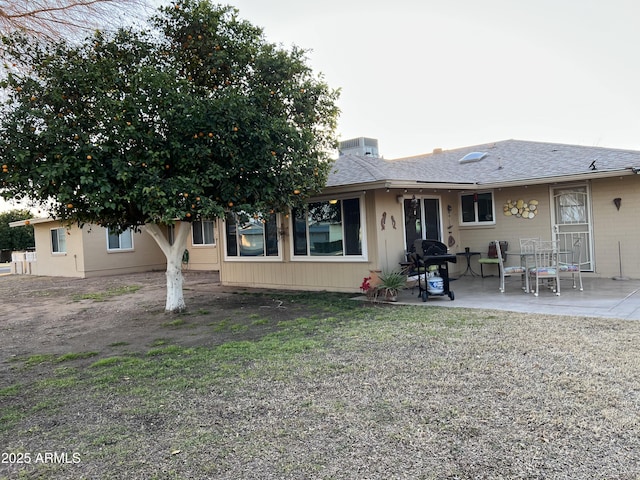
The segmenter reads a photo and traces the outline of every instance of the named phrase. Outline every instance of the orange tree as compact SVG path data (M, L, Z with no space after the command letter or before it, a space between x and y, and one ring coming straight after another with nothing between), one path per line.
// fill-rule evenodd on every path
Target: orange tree
M6 79L2 84L7 94L0 125L0 194L6 198L29 198L57 218L69 223L96 224L119 231L144 225L167 257L167 312L185 309L182 287L181 259L192 220L221 218L229 211L255 212L286 211L323 187L330 168L329 153L334 146L338 91L330 89L308 66L304 50L286 49L266 42L262 30L239 18L235 8L210 5L208 1L182 0L159 10L146 30L122 29L111 35L99 32L76 46L65 41L44 42L20 35L4 36ZM166 239L166 225L175 225L173 245Z

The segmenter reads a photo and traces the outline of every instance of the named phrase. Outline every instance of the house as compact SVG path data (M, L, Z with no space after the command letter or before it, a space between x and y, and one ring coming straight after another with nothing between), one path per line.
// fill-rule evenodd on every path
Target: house
M33 226L36 247L35 252L14 252L12 256L12 272L38 275L86 278L166 269L166 258L152 237L145 233L143 226L138 232L131 229L121 233L112 232L105 228L95 225L66 225L55 219L49 218L37 218L9 223L11 227L25 225L27 222ZM188 241L188 252L183 259L183 267L195 270L219 270L219 257L214 240L215 221L192 223L192 232ZM166 233L169 237L173 233L168 229Z
M256 257L226 256L221 260L221 280L224 284L296 289L355 291L370 271L397 269L416 238L437 239L448 245L451 253L470 251L486 252L490 241L497 239L508 241L514 251L519 249L519 239L525 237L558 238L562 245L569 245L579 236L582 240L584 271L593 276L610 277L619 275L621 267L626 276L640 278L640 257L635 250L640 228L640 151L510 140L444 151L438 149L429 154L391 160L377 157L377 142L367 139L346 142L322 193L310 202L307 211L292 211L290 217L275 220L279 227L277 255ZM462 256L461 261L450 265L452 275L463 272L467 265ZM360 155L349 154L352 148Z
M557 238L565 245L581 237L585 275L612 277L623 271L625 276L640 278L640 256L636 254L634 240L640 233L640 214L636 208L640 201L640 151L511 140L444 151L439 149L425 155L390 160L377 156L377 141L369 138L343 144L342 155L337 159L325 189L303 209L295 209L287 215L272 214L262 218L236 219L230 216L224 221L194 223L189 245L189 268L219 270L224 285L355 292L369 271L397 269L416 238L440 239L454 253L470 251L486 252L490 240L507 240L516 251L521 237ZM108 245L109 232L67 232L67 251L74 244L73 259L54 269L48 264L56 259L54 222L34 220L37 256L36 274L63 274L71 269L88 274L116 273L127 268L143 269L160 268L163 261L154 256L153 248L139 247L148 235L134 234L132 252L144 253L145 260L128 261L129 267L115 267L114 258L120 258ZM108 260L92 261L85 243L95 245ZM465 270L466 261L450 265L452 276Z

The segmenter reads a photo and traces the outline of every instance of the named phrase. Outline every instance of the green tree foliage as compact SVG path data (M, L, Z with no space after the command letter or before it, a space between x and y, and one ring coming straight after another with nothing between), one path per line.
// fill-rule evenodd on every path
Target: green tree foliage
M32 218L34 216L27 210L13 210L0 213L0 250L9 250L13 251L24 250L35 247L35 243L33 229L32 225L26 225L22 227L8 227L11 222Z
M265 40L262 30L239 18L237 10L196 0L181 0L158 11L149 30L122 29L111 35L99 32L78 45L61 40L44 42L18 34L2 37L8 59L6 80L1 84L9 95L1 114L0 139L0 194L6 198L30 198L53 216L69 222L90 223L120 229L148 224L162 225L223 216L227 211L287 211L324 186L330 167L329 155L336 142L337 94L307 64L304 51L294 47L288 51Z

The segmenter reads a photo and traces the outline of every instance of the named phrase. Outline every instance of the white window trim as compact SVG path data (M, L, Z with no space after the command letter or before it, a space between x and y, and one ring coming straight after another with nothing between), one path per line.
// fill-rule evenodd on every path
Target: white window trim
M340 200L359 199L361 221L362 239L362 255L356 255L326 256L294 255L294 231L293 224L294 220L293 215L289 215L289 242L290 258L292 262L312 262L333 263L368 262L367 237L367 230L366 226L367 222L366 214L365 195L345 195L326 197L318 197L309 200L309 203L324 202L334 199ZM308 233L308 223L307 226L307 239L309 238Z
M226 218L222 222L222 229L224 260L228 262L282 262L283 259L282 250L283 252L282 237L279 231L277 236L278 244L278 256L228 256L227 241ZM276 225L281 225L281 215L276 213ZM277 228L280 230L280 227Z
M190 231L191 241L191 246L195 248L209 248L217 246L216 235L216 228L217 224L216 220L205 219L197 220L197 221L201 222L202 228L204 229L204 222L212 222L212 233L213 243L194 243L194 239L193 230L195 221L191 222L190 226L191 232ZM203 241L205 236L203 229L202 234Z
M438 222L438 226L441 238L437 240L444 242L444 217L445 213L443 210L443 205L444 203L440 195L404 195L401 197L402 211L402 233L404 241L406 242L407 234L407 230L405 222L406 218L406 213L404 205L404 200L410 200L414 197L420 201L421 205L421 218L420 220L423 225L421 233L421 237L424 241L426 238L426 232L424 227L425 219L424 199L434 200L438 200L438 204L439 210L438 215L439 217ZM412 247L408 244L407 249L408 250Z
M120 253L131 252L135 250L134 237L134 232L131 228L124 230L130 232L131 238L131 248L109 248L109 228L106 228L106 245L108 253ZM123 232L118 235L122 235Z
M59 239L60 231L63 231L63 235L66 235L67 229L63 227L58 227L56 228L51 228L50 230L50 234L49 238L50 240L50 244L51 254L57 256L63 256L67 255L67 249L66 236L65 239L65 250L63 251L54 251L53 246L51 232L53 231L57 231L58 233L58 247L60 243Z
M485 191L464 192L460 193L458 200L459 200L459 227L474 227L489 226L496 225L496 211L495 192L492 190L483 190ZM475 194L479 195L487 193L491 194L492 210L492 221L487 221L481 222L477 220L478 216L478 212L477 203L474 202L474 209L476 221L472 222L464 222L463 219L462 196L471 196Z

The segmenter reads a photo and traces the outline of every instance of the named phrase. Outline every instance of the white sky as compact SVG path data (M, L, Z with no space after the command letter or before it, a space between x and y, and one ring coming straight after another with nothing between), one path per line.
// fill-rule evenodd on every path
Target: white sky
M241 17L263 28L268 41L310 49L309 60L315 71L322 72L329 86L342 89L338 132L341 140L362 136L378 138L381 155L391 158L427 153L438 147L447 149L508 139L543 141L640 150L640 62L638 58L640 3L635 0L538 0L525 2L510 0L406 0L402 3L379 0L228 0L239 9Z
M449 149L508 139L531 140L640 150L640 26L640 2L632 0L539 0L525 2L513 0L406 0L402 3L379 0L224 0L238 9L242 18L264 28L267 40L290 48L293 44L309 50L309 61L315 72L322 73L329 86L341 89L338 133L341 140L362 136L378 138L381 156L392 158L422 154L437 148Z

